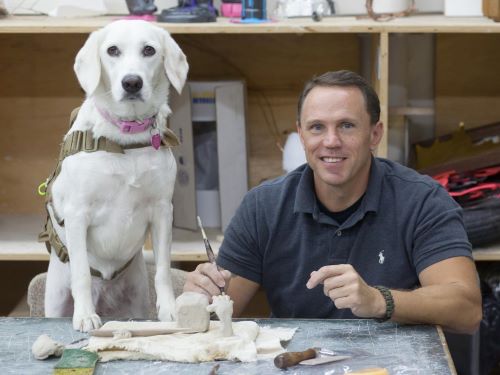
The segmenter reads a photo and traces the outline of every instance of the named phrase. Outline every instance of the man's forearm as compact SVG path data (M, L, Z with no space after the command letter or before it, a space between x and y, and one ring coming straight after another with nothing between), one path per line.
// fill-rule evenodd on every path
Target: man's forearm
M407 291L391 290L394 299L395 307L392 320L397 322L415 324L419 323L438 324L449 330L462 333L472 333L477 329L482 316L481 299L476 297L478 294L459 284L442 284L422 287L412 291Z

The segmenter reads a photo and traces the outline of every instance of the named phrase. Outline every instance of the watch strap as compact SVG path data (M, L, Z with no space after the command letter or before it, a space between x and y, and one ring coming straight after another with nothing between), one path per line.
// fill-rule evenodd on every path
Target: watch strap
M376 285L378 286L374 286L382 295L385 301L386 305L386 310L385 315L383 318L375 319L379 322L383 322L388 320L391 318L394 311L394 300L391 291L387 287Z

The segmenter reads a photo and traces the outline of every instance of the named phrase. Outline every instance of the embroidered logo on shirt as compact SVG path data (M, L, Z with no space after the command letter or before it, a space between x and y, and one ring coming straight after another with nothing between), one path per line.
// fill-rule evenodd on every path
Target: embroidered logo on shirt
M385 260L385 258L383 254L384 252L384 250L383 250L381 251L380 251L378 255L379 257L379 264L383 264Z

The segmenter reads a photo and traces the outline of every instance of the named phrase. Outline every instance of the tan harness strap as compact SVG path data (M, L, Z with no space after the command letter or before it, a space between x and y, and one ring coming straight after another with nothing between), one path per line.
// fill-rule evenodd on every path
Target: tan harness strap
M137 255L133 257L128 261L125 264L112 274L110 280L114 279L115 278L119 275L133 262ZM103 279L103 276L100 271L97 270L91 267L90 268L90 274L93 276Z

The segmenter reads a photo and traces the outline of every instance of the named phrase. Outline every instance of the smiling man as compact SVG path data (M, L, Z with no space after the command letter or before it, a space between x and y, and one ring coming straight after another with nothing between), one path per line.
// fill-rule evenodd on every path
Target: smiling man
M234 316L240 314L260 286L264 287L274 318L366 318L391 319L398 322L439 324L453 331L471 333L477 328L481 319L481 298L477 276L459 207L442 187L430 178L388 160L374 157L373 153L383 134L378 96L362 77L350 71L327 72L308 81L300 97L298 105L297 128L306 153L307 163L288 174L252 189L245 197L227 229L217 260L218 265L226 270L219 273L213 264L201 264L188 276L184 290L200 292L212 296L220 293L219 286L224 286L234 302Z

